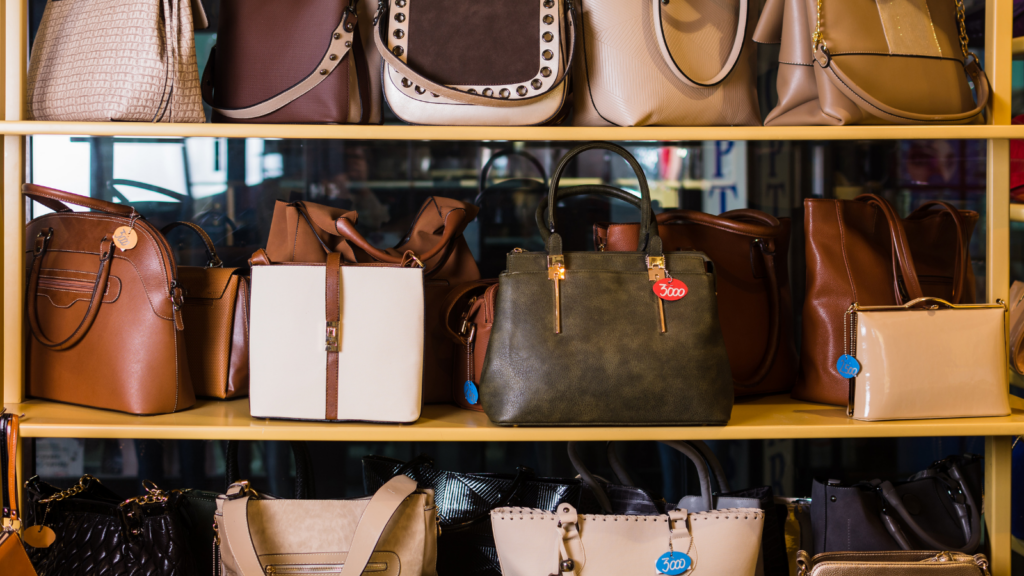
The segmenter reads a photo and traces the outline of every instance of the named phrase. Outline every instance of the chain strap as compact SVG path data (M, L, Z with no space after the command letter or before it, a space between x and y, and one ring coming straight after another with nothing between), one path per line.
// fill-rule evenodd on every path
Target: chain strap
M80 478L78 483L70 488L60 492L46 499L40 500L40 503L50 504L61 501L79 494L88 488L92 481L99 482L99 480L87 474L85 474Z
M844 315L843 337L844 337L843 353L851 356L855 355L856 344L857 318L855 309L858 303L854 302L847 310Z
M972 55L977 61L977 56L967 48L969 39L966 31L965 16L965 9L963 0L955 0L959 32L959 40L961 49L965 58ZM812 55L820 48L827 50L827 45L822 30L822 24L823 0L817 0L817 9L815 30L812 36Z
M159 488L155 483L150 480L143 480L142 484L147 493L127 499L120 506L124 507L133 504L145 505L165 503L172 494L181 494L181 490L174 490L166 491Z
M812 37L812 54L817 51L818 47L820 46L825 49L828 49L821 30L821 26L823 6L823 0L817 0L817 10L816 27Z

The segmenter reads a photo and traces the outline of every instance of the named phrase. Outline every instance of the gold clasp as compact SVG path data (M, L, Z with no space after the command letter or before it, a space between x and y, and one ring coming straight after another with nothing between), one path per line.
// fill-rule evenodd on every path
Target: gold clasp
M560 281L565 279L565 264L563 255L550 255L547 257L548 269L548 279L554 281L554 299L555 321L554 333L561 334L560 288Z
M339 352L339 335L340 321L326 321L326 331L325 350L329 352Z
M669 276L665 266L665 260L664 256L648 256L646 257L650 282L656 282ZM667 332L666 322L664 310L664 302L660 297L656 297L659 312L660 324L660 331L663 333Z

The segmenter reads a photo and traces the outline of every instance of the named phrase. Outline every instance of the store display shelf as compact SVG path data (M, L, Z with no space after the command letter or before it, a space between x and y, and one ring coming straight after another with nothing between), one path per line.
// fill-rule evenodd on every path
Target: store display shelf
M969 125L953 126L879 126L864 125L844 126L775 127L752 126L744 127L462 127L395 125L373 126L338 125L142 123L130 122L85 123L78 122L0 121L0 135L69 135L165 137L289 138L367 140L510 141L582 141L603 140L626 141L781 140L985 139L1024 138L1024 126Z
M837 438L943 436L991 436L1024 434L1024 399L1013 397L1013 415L1006 417L969 419L886 422L859 422L846 418L844 408L793 401L786 395L775 395L737 402L729 425L712 427L502 427L490 423L484 414L441 405L426 406L419 422L411 425L351 423L334 424L296 421L253 419L248 415L248 400L219 401L203 400L193 409L174 414L142 417L38 400L6 405L8 409L23 414L22 433L26 437L184 439L382 441L601 441L607 440Z

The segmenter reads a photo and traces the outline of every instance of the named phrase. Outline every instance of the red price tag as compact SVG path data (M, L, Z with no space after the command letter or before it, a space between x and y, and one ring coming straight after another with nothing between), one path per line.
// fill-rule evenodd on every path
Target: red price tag
M688 292L687 286L680 280L673 278L664 278L654 283L653 290L656 295L663 300L670 301L676 301L682 299Z

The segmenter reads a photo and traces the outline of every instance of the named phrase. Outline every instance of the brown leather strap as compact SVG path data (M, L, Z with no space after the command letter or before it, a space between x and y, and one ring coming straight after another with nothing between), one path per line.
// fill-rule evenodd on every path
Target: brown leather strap
M61 342L53 341L46 337L40 326L38 316L38 301L37 294L43 259L47 251L47 247L50 237L40 235L37 239L31 267L26 295L27 316L32 334L41 345L56 350L63 350L73 347L87 334L101 307L110 272L114 246L111 240L104 237L100 244L99 255L99 266L88 307L82 320L73 332Z
M396 264L403 264L403 257L391 255L371 245L355 228L354 223L345 216L336 221L337 230L345 239L366 252L369 256L381 262ZM422 254L415 254L421 261L425 262L444 252L452 241L461 232L463 222L467 216L465 209L457 208L451 210L446 214L444 230L441 236L433 247Z
M131 205L117 204L85 196L74 194L51 188L25 183L22 187L23 195L42 204L47 207L58 212L68 212L72 211L66 204L70 204L85 207L91 210L121 216L139 215Z
M488 287L497 283L498 279L484 279L476 281L466 282L457 286L449 292L442 303L441 309L442 313L442 318L446 333L455 344L463 346L467 344L466 339L461 335L452 329L452 316L455 311L454 309L461 299L471 292L476 291L484 292Z
M893 254L894 278L897 283L901 275L896 272L902 272L903 283L910 301L923 296L913 259L901 220L895 210L889 202L883 198L874 194L861 194L855 200L864 202L877 208L881 211L888 224ZM903 304L903 299L898 285L894 285L894 292L898 303Z
M341 314L341 257L339 253L333 252L327 255L326 266L326 288L325 292L326 310L326 319L328 323L336 323L333 328L339 345L341 338L341 330L340 326ZM329 420L337 420L338 414L339 352L327 349L326 411L325 418ZM333 330L329 325L327 330Z
M948 212L953 220L957 234L957 253L954 268L954 279L953 294L949 301L954 304L960 303L966 289L965 285L970 267L969 244L966 221L960 211L949 203L942 201L933 200L922 204L909 215L907 219L913 219L926 217L932 213L931 207L939 207L940 211Z
M180 227L184 227L193 231L201 238L205 245L207 253L207 267L222 267L223 263L219 258L212 240L202 227L194 223L185 221L179 221L170 223L160 230L164 237L174 229Z
M6 445L8 465L5 474L5 485L4 489L8 491L8 504L9 518L16 520L19 519L18 512L18 485L16 471L17 473L17 454L19 431L19 415L12 413L0 416L7 419L6 434Z

